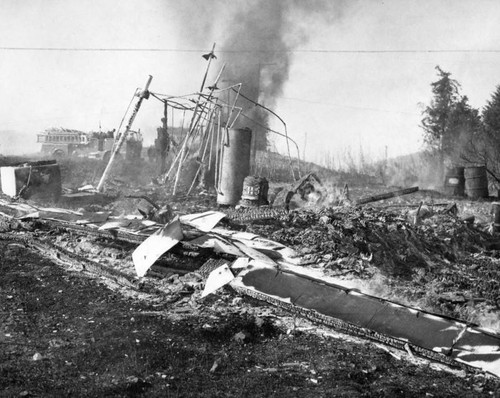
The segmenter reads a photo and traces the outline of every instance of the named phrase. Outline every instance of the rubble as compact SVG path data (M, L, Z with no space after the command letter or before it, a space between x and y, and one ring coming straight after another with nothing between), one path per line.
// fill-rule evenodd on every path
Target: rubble
M468 203L441 198L445 203L435 203L436 193L422 191L416 187L354 195L346 183L339 195L333 195L323 178L312 172L279 191L270 205L268 198L269 182L259 176L250 176L251 141L250 130L236 124L242 109L235 104L241 93L234 86L221 90L216 87L223 71L223 66L208 94L203 93L206 75L200 92L190 98L166 96L149 92L150 76L144 89L136 93L138 99L124 131L117 130L116 143L96 189L89 180L79 188L64 192L58 204L69 208L47 207L23 200L30 188L36 188L31 181L32 167L21 183L2 176L2 189L10 181L11 198L0 198L1 237L40 253L69 270L95 275L128 294L170 304L173 315L198 314L212 294L225 295L225 285L241 294L261 300L318 323L399 348L411 356L420 355L454 366L477 367L500 376L500 357L490 348L500 346L500 336L477 327L482 315L489 314L498 321L500 303L499 244L491 218ZM150 96L164 102L163 126L158 132L156 172L147 176L153 184L146 187L129 186L129 180L110 174L121 145L125 142L142 101ZM189 126L167 168L168 151L174 140L168 133L168 108L190 113ZM252 334L240 329L232 338L243 345L252 338ZM125 159L124 170L129 171L141 161L138 149L132 159ZM224 91L237 97L223 102L220 95ZM198 198L191 197L197 186L202 190ZM221 364L216 360L210 369L213 374ZM145 209L136 199L148 202ZM295 173L289 153L293 181ZM238 203L242 208L228 208Z
M293 185L282 190L277 194L273 202L273 207L282 207L288 210L294 201L311 202L315 204L319 202L324 198L325 194L321 181L318 176L313 173L309 173L303 177ZM297 207L296 203L294 207Z
M229 283L234 287L234 272L239 273L264 266L280 272L282 266L288 267L293 263L301 267L312 266L326 275L345 278L349 274L348 280L367 281L363 289L370 286L370 280L380 272L394 288L396 280L400 286L409 288L411 281L417 281L416 291L421 290L423 300L430 283L434 285L435 305L458 306L472 302L489 305L492 309L497 303L499 291L497 284L492 284L491 273L497 274L494 263L483 257L485 263L479 266L470 267L471 260L476 262L492 239L491 235L472 226L455 216L457 205L434 209L428 206L428 217L422 217L417 224L408 221L408 213L380 208L352 206L284 211L276 222L259 223L258 218L233 225L237 230L217 227L226 214L209 210L203 213L183 215L166 226L143 217L131 216L117 217L103 211L94 213L51 208L40 208L8 201L0 201L0 211L10 218L14 215L23 223L40 222L42 229L44 222L82 234L82 240L77 244L63 235L57 238L57 253L66 253L67 260L59 254L56 261L72 264L76 260L83 264L86 271L104 275L122 285L150 294L160 293L167 302L177 302L182 313L186 305L193 310L198 306L197 301ZM190 272L180 275L161 265L170 248L173 256L189 256L191 260L198 258ZM87 245L89 233L123 242L125 253L111 255L110 248L96 250L104 242ZM460 285L460 294L443 294L444 285ZM314 320L327 323L342 330L341 324L312 316ZM127 254L133 250L132 258L139 280L131 272L132 266ZM50 237L38 236L35 232L31 237L49 244ZM71 255L63 246L79 249L80 255ZM103 259L98 250L107 250L109 257ZM385 337L381 340L388 344L396 344ZM149 240L159 238L150 248ZM418 344L410 346L412 350L419 349ZM308 317L312 314L299 311L302 315ZM415 298L402 294L403 299ZM431 355L432 359L446 360ZM88 259L101 257L98 261ZM360 333L348 328L351 333ZM113 256L121 261L113 261Z
M0 167L0 177L2 192L7 195L13 197L20 197L26 199L50 200L57 201L61 194L61 174L59 166L56 161L50 160L46 160L33 162L24 162L16 165Z
M289 139L285 122L276 114L240 92L241 84L219 89L223 65L212 86L204 88L215 47L204 57L208 62L199 93L176 97L149 91L152 75L136 94L135 104L123 131L117 130L112 151L98 155L109 156L77 189L62 188L60 167L55 161L31 162L1 169L2 191L10 197L0 197L0 239L14 242L7 246L6 257L25 249L36 251L65 269L97 277L126 296L151 300L162 310L149 312L179 319L211 310L203 320L202 333L218 333L218 314L247 316L244 324L219 335L242 346L264 336L268 320L264 311L253 317L241 296L256 299L293 314L293 325L287 324L286 335L292 338L299 332L298 318L400 349L414 361L417 355L470 371L476 368L500 377L500 335L478 325L486 314L498 328L500 301L500 242L498 238L499 210L493 221L468 203L440 197L445 203L436 203L417 187L376 192L368 189L354 196L345 182L339 195L333 195L326 179L313 171L301 178L301 167L294 168L289 148ZM286 138L292 183L270 191L268 179L251 174L252 133L239 117L244 108L236 102L242 98L274 115L284 124L285 134L261 127ZM163 102L163 115L154 148L147 152L153 166L142 167L142 134L131 129L142 102L151 97ZM284 367L307 374L307 382L316 386L325 382L311 363L297 361L268 366L252 365L248 371L276 374ZM480 187L470 186L467 174L464 181L451 174L447 177L447 187L456 195L463 181L470 197L488 197L486 171L481 165ZM223 351L207 360L204 369L215 377L228 364ZM130 391L141 392L149 380L133 375L124 377ZM129 179L110 173L120 159L119 150L125 142L127 151L122 166ZM48 192L50 207L25 200ZM169 112L183 123L175 138ZM369 364L358 373L369 376L379 369ZM53 350L67 343L57 337L48 343ZM37 352L31 357L34 362L50 358ZM147 175L148 183L138 184L139 174ZM70 147L65 143L58 151L69 153ZM143 337L133 339L134 346L144 343ZM95 176L102 174L94 189ZM129 319L135 323L138 313ZM394 358L402 359L385 348Z

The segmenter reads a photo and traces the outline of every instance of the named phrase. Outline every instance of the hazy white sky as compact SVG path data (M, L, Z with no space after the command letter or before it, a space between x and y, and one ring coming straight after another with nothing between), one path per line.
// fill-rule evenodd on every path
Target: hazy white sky
M432 0L336 1L337 6L329 18L293 13L297 4L321 7L318 1L284 0L290 3L288 39L298 43L291 54L290 74L274 110L287 122L289 134L302 146L307 132L306 156L312 160L327 152L337 154L347 147L357 154L360 146L373 157L380 156L387 145L390 156L419 150L421 143L420 114L419 103L428 103L431 97L430 84L436 77L434 66L439 65L461 83L463 92L475 107L483 107L500 80L500 1ZM240 21L233 16L249 0L115 0L0 0L0 121L0 154L16 150L37 150L35 133L56 125L80 130L111 129L117 127L136 87L141 87L149 74L153 75L151 91L173 94L193 93L198 89L206 64L200 55L215 43L224 43L227 31ZM135 123L152 142L163 109L158 101L145 102ZM40 48L75 49L168 49L177 51L47 51ZM212 70L217 71L223 57L219 57ZM294 38L300 32L301 40Z

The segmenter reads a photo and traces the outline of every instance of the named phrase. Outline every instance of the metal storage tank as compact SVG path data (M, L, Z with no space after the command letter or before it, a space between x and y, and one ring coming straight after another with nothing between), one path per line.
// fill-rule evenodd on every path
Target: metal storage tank
M472 199L486 198L489 194L488 189L488 181L486 171L486 167L482 166L475 167L466 167L464 171L465 179L465 186L466 196Z
M500 202L493 202L492 204L492 208L491 210L493 214L493 232L497 232L496 233L500 232Z
M241 198L243 187L244 178L250 174L250 158L252 131L248 128L241 128L227 130L227 138L222 148L222 163L218 187L217 203L225 205L236 205Z
M239 204L244 207L246 206L250 207L254 206L269 205L268 198L269 184L267 179L263 177L255 176L248 176L244 179L241 200Z
M465 167L455 167L448 170L445 177L445 181L444 186L446 194L456 196L464 196L465 181L464 172Z

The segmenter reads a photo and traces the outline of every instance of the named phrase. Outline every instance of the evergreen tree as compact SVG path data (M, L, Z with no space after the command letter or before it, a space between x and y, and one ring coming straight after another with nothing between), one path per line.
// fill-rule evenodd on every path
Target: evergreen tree
M469 105L467 96L462 96L460 100L453 105L449 118L448 133L443 140L443 151L453 165L461 163L465 160L469 163L485 163L482 153L484 152L482 124L478 110Z
M495 141L500 142L500 85L496 87L496 91L492 94L492 98L488 101L486 106L484 108L482 114L485 132L487 136L491 137ZM498 145L496 149L500 149Z
M433 97L429 106L427 106L423 112L422 126L424 130L424 140L428 147L433 152L439 156L441 166L444 166L445 155L449 155L451 144L454 140L456 131L452 128L452 120L454 107L460 99L459 91L460 87L459 83L455 80L450 78L451 73L443 71L439 66L435 66L438 73L439 79L431 84Z
M440 168L439 172L442 179L445 167L467 163L475 163L486 164L484 131L481 118L478 110L471 107L467 97L460 94L460 84L450 77L451 73L443 71L440 67L436 66L439 79L431 84L433 96L430 105L425 108L423 112L422 126L424 130L424 141L433 154L438 156ZM500 115L500 91L498 97L498 115ZM500 145L500 116L498 120L499 132L498 136Z
M483 133L484 147L484 153L487 160L489 168L496 171L497 173L500 172L500 85L499 85L482 111L482 117L484 129Z

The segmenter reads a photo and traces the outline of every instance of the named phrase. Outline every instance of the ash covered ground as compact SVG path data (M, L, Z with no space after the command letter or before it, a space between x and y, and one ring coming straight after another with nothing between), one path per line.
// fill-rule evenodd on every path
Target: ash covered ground
M494 396L500 384L491 376L458 368L452 369L379 344L341 334L274 307L240 296L227 287L206 298L201 298L205 277L200 269L210 258L218 258L213 252L185 247L163 255L142 280L136 281L131 256L136 246L32 222L1 218L2 277L1 384L5 396L103 395L112 396L318 396ZM320 207L298 202L299 207L263 220L234 216L221 222L227 228L256 233L294 248L304 259L303 268L364 292L498 330L499 281L498 274L498 236L491 232L490 203L452 199L432 190L359 206L353 205L358 198L390 188L350 182L350 194L331 188L329 200ZM83 205L89 211L109 210L116 214L138 214L151 209L144 199L126 197L146 195L159 204L168 204L175 214L187 214L217 208L215 195L197 192L191 196L171 197L166 187L150 183L151 170L144 163L143 174L130 179L128 166L118 166L106 189L114 200ZM96 164L89 160L61 163L64 184L74 187L96 182ZM104 270L118 270L119 274L79 267L78 262L60 257L49 262L50 250L42 254L25 250L25 241L41 241L102 265ZM414 213L423 201L417 222ZM346 182L335 178L340 187Z

